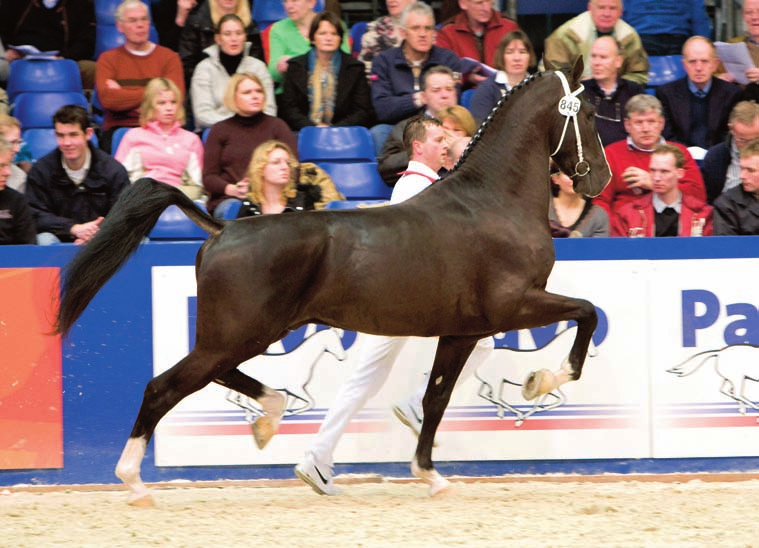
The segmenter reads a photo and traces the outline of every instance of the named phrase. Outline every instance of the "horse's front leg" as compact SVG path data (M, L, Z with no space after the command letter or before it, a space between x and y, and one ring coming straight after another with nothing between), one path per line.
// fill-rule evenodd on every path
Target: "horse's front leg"
M457 379L478 339L451 337L440 337L427 388L423 400L423 407L424 417L415 455L411 465L412 473L429 485L429 495L433 496L449 488L451 484L434 469L431 454L436 432L449 401Z
M526 295L525 304L514 319L514 324L520 329L543 326L562 321L574 320L577 324L577 332L570 353L555 373L545 369L530 373L523 384L522 395L527 401L548 393L567 382L579 379L597 323L597 315L594 305L586 300L539 291Z

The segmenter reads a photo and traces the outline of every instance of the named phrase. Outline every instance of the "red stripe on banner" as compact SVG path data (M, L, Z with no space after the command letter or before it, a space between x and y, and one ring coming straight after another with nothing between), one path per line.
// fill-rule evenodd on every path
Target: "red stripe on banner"
M444 421L439 428L440 431L458 431L462 432L520 430L557 430L598 429L613 430L636 428L639 424L638 420L617 418L589 418L529 419L517 427L515 419L457 420ZM169 425L161 429L162 434L174 436L218 436L251 435L250 425L246 423L233 423L231 424L185 425ZM278 433L290 435L311 434L317 433L321 422L285 422L280 425ZM346 430L350 433L370 433L387 431L391 428L388 423L380 421L374 422L361 422L353 421Z
M660 427L671 428L709 428L732 427L755 427L759 426L758 417L755 415L750 415L742 416L700 416L663 419L657 422Z

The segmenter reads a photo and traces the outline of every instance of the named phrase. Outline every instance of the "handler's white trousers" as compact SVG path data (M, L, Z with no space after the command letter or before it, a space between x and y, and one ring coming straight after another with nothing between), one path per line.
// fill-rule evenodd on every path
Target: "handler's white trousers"
M317 462L332 465L334 451L339 440L353 417L365 404L370 398L377 394L386 380L397 357L410 337L393 337L361 334L365 339L356 368L337 393L335 402L326 415L310 450ZM490 355L494 347L494 342L492 336L479 340L463 369L457 382L470 377L474 372ZM410 399L409 403L419 407L427 387L428 375L423 375L424 382Z

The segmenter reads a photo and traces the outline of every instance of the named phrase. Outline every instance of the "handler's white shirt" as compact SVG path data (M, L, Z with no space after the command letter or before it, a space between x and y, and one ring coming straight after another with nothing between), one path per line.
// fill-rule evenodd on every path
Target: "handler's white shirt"
M399 179L394 187L391 197L390 203L400 203L414 196L439 179L438 174L421 162L411 160L409 163L404 175Z

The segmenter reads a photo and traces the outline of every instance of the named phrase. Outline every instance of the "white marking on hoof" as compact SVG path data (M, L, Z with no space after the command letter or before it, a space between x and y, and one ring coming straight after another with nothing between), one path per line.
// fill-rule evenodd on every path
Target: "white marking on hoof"
M264 394L257 400L264 411L265 415L258 417L251 426L255 441L259 449L263 449L277 432L279 424L284 413L286 402L285 396L281 393L268 387L264 387Z
M411 464L411 470L412 474L429 485L428 493L430 497L446 492L452 489L452 484L438 473L434 468L430 470L421 469L414 457Z
M146 450L147 443L144 438L129 438L117 464L115 472L116 476L123 481L130 491L129 504L137 506L146 506L138 501L147 498L152 500L149 491L142 481L140 475L140 466Z
M529 373L522 386L522 395L525 400L530 401L551 391L556 387L556 379L553 373L545 368L540 370Z

